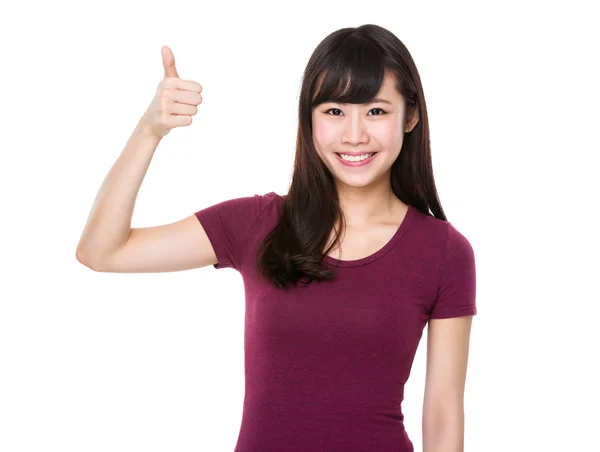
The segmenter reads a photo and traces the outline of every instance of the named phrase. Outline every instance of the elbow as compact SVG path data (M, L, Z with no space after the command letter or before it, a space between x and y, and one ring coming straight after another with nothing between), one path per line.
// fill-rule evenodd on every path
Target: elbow
M76 258L78 262L84 265L89 267L88 261L81 249L78 247L76 250Z
M92 270L96 272L100 272L103 271L99 269L99 267L96 262L84 253L83 252L80 248L77 248L76 253L76 258L78 262Z

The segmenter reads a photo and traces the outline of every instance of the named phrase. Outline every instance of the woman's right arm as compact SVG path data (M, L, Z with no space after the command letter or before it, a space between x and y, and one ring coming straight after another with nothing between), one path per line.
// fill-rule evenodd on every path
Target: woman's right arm
M201 85L192 81L181 80L176 72L173 55L168 47L163 47L163 64L165 68L165 79L161 81L155 97L145 114L140 120L117 160L101 185L89 215L76 251L78 261L96 271L125 273L178 271L206 266L217 263L215 252L199 220L193 214L174 223L144 228L131 228L131 221L137 195L159 142L172 128L191 124L191 116L197 113L197 107L201 102Z

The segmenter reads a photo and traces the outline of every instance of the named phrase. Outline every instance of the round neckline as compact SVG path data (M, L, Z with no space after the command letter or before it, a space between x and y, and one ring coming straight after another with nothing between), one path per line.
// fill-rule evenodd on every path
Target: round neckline
M407 203L407 211L402 221L391 239L381 248L371 255L359 259L349 260L340 260L328 255L324 255L324 262L339 267L355 267L370 263L378 259L389 252L393 248L403 235L414 215L415 208Z

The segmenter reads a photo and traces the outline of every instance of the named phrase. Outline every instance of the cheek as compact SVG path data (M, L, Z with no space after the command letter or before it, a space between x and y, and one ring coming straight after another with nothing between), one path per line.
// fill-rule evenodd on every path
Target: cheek
M373 130L373 137L383 146L389 149L394 149L402 144L404 134L401 125L395 121L389 123L383 124L379 127Z
M326 145L334 140L337 132L333 126L325 121L320 121L316 120L318 121L313 121L313 137L316 143L318 143L321 145Z

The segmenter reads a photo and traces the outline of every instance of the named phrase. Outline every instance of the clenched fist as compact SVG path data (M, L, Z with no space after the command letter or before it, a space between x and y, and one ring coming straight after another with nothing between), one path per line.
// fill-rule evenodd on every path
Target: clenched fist
M143 127L156 137L161 138L168 134L172 128L180 126L189 126L192 122L192 116L198 112L197 106L202 102L202 86L198 83L193 81L180 79L175 66L174 55L169 47L162 46L162 55L164 70L164 79L160 81L154 98L141 120Z

